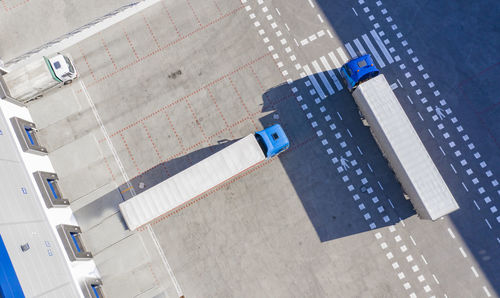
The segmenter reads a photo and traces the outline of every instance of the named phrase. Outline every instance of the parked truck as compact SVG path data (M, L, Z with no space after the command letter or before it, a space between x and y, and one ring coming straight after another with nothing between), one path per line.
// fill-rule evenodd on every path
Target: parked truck
M283 129L278 123L263 130L247 136L241 139L164 181L155 186L120 204L119 208L129 229L134 230L163 215L187 203L244 171L280 153L289 147L289 141Z
M55 87L69 84L77 77L77 73L71 59L67 56L59 53L51 57L45 57L23 66L12 70L8 72L0 70L0 98L6 98L23 103L39 98L47 91Z
M384 76L380 74L369 55L365 55L348 62L341 67L340 72L348 89L352 94L361 113L384 156L400 182L403 190L412 203L420 218L435 220L458 209L458 205L402 107Z

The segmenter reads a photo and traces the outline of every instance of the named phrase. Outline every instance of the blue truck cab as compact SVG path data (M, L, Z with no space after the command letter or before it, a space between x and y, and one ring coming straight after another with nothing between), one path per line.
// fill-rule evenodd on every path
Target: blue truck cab
M351 60L345 64L341 67L340 72L345 84L350 92L353 92L356 87L361 83L365 81L378 75L379 71L375 66L371 57L369 54L356 58Z
M279 124L275 124L261 131L255 132L255 137L264 153L267 159L268 159L280 153L289 148L289 141L283 129Z

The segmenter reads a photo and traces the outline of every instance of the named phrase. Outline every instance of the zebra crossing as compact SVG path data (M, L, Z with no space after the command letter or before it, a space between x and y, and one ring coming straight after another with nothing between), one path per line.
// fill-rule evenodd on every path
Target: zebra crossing
M302 65L303 72L300 73L301 78L307 77L315 88L310 92L317 94L322 99L343 89L340 79L340 67L349 60L366 54L370 54L376 62L379 69L395 62L395 58L391 57L392 48L388 50L376 30L370 30L370 35L366 34L361 35L360 39L356 38L351 42L344 43L344 47L339 47L316 60L311 61L310 65ZM335 66L332 69L330 62ZM329 60L325 57L328 56Z

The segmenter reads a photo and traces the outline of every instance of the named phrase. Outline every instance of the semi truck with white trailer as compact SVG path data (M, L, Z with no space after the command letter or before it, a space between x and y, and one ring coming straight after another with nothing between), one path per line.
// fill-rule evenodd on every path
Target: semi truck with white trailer
M55 87L69 84L78 76L72 60L68 55L59 54L49 57L44 57L20 67L7 72L0 68L0 98L5 99L14 100L18 102L25 103L41 97L46 92Z
M289 148L289 141L283 129L278 123L261 131L256 132L241 139L164 181L123 202L118 206L129 229L134 230L169 212L187 204L205 193L246 170L276 155Z
M374 65L373 61L369 55L364 55L348 62L341 67L340 72L348 89L352 94L357 105L379 147L402 186L404 193L408 196L420 218L435 220L456 210L459 206L450 191L429 154L386 79Z

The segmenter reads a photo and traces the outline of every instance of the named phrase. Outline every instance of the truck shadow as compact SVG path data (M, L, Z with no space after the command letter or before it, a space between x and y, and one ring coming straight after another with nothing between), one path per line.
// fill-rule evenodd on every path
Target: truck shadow
M75 211L74 214L82 230L86 231L103 222L109 216L118 213L124 229L127 229L126 224L119 210L119 204L126 200L132 198L134 193L139 194L156 185L216 152L239 140L235 139L233 140L221 140L218 144L193 151L185 155L180 156L159 164L139 175L130 179L128 183L124 183L115 189L96 199L90 203Z
M306 84L307 78L294 81L290 86L286 83L267 90L263 95L263 112L273 112L260 119L263 126L280 123L290 139L291 149L283 153L279 157L312 224L319 238L323 242L361 233L382 227L392 225L415 214L413 207L409 201L405 200L399 183L377 146L367 127L363 126L358 113L358 109L349 93L343 90L316 102L317 95L311 95ZM343 157L349 162L343 167L339 161ZM294 94L290 88L295 87L299 90Z

